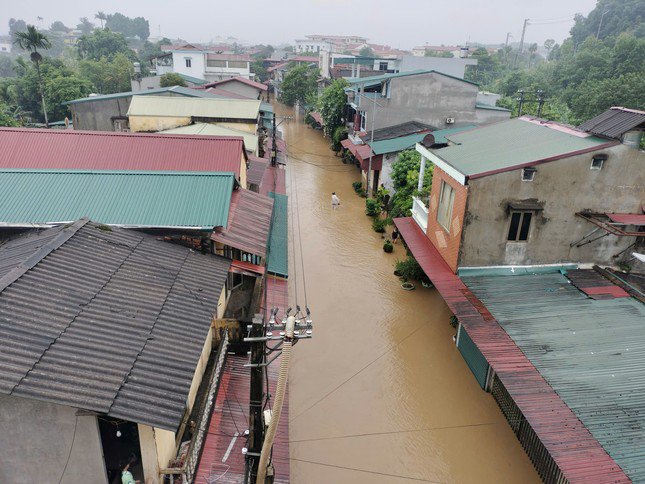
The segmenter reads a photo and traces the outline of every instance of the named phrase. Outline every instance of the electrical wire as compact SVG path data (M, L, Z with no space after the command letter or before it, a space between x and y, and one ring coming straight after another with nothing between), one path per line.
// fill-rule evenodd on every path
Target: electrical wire
M299 199L298 190L295 191L296 205L296 213L298 220L298 236L300 248L301 269L302 269L303 288L305 304L305 307L308 308L307 291L307 287L305 267L303 253L302 241L301 228L301 221L299 213ZM295 184L296 176L294 172L294 182Z
M312 461L291 457L290 460L300 462L312 464L340 469L366 473L370 474L403 479L416 481L433 483L440 484L440 481L434 481L422 478L418 478L414 477L395 474L383 473L381 472L343 466L337 465L314 461Z
M64 468L58 482L61 484L69 463L72 453L73 448L75 441L77 431L78 415L75 416L75 421L72 441L70 445L69 451Z

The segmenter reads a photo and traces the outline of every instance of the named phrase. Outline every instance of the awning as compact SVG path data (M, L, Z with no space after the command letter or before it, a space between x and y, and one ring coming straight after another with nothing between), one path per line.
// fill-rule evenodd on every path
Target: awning
M579 212L575 214L597 226L595 230L591 232L580 240L571 244L571 246L575 245L580 246L582 241L590 236L595 232L601 229L607 233L604 235L612 234L620 237L627 236L644 237L645 231L628 231L623 228L628 225L645 226L645 215L633 214L600 213L586 212Z
M610 213L605 214L614 222L625 225L645 226L645 214L628 214Z
M369 160L371 152L370 146L366 144L357 145L347 138L346 140L341 141L341 145L350 151L355 158L361 163L361 167L364 171L368 171ZM372 170L381 170L382 166L382 156L380 155L376 156L372 154Z
M265 267L246 262L237 260L233 260L229 270L231 273L241 274L253 277L258 277L264 275L265 271Z
M310 113L310 116L321 126L325 125L324 124L322 116L320 113L314 111Z

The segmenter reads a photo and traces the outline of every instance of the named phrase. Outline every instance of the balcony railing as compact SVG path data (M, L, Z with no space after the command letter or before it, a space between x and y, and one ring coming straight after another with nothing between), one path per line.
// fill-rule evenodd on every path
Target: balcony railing
M412 217L419 226L425 234L427 231L428 221L428 217L429 211L424 202L420 199L416 197L413 197L412 213Z

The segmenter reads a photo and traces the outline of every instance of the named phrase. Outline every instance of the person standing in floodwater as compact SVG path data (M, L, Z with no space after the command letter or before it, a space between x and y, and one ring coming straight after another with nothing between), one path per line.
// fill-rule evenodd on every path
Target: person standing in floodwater
M332 207L335 211L339 206L340 204L340 200L338 196L337 196L335 192L332 192L331 199Z

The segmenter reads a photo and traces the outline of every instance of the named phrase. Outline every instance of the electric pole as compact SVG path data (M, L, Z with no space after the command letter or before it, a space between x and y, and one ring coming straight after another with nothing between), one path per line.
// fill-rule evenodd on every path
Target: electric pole
M274 112L273 114L272 127L272 136L271 159L271 166L276 166L277 158L276 132L276 116Z
M538 103L537 116L537 117L541 119L542 109L545 102L544 93L544 91L540 89L536 91Z
M521 55L523 48L524 41L526 29L530 19L525 19L524 22L519 47L515 57L514 66L515 67L517 66L518 56Z
M518 90L519 97L517 99L519 102L518 113L518 117L521 117L523 108L525 92L523 89L519 89L521 90Z
M265 343L264 339L265 333L264 322L262 314L256 314L250 327L249 336L251 343L250 367L251 367L250 387L249 430L249 441L247 450L245 454L247 471L246 475L250 477L248 482L255 482L264 438L263 407L264 391L264 358L265 354L264 349Z

